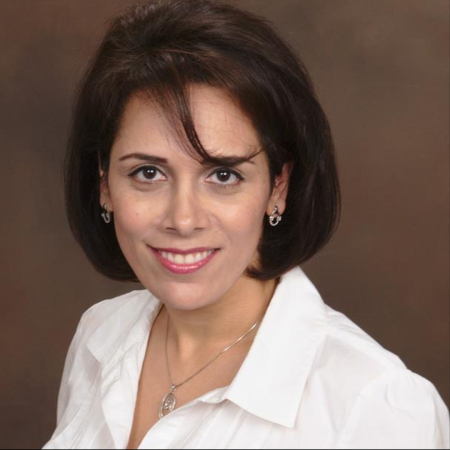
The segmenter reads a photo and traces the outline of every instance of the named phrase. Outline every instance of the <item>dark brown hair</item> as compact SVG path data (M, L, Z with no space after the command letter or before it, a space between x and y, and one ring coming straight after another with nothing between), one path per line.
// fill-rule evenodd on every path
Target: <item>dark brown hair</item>
M191 84L200 84L224 89L236 100L244 113L250 118L269 161L271 190L285 163L293 163L283 220L275 228L265 219L259 247L260 269L248 268L246 274L252 278L262 280L274 279L313 257L330 239L338 224L340 213L340 191L332 138L328 121L315 93L309 74L292 47L275 30L269 20L222 1L206 0L156 0L134 5L113 19L78 88L64 170L66 207L69 224L76 239L97 271L114 280L140 282L122 253L112 224L106 225L101 217L99 162L107 177L112 145L120 128L124 107L133 94L142 94L162 107L183 147L193 156L198 154L203 162L220 165L227 161L210 156L201 145L192 120L186 88Z

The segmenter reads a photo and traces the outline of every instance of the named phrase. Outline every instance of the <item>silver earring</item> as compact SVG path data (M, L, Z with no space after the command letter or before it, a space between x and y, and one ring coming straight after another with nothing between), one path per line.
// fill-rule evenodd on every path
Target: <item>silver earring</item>
M282 214L281 216L278 212L278 208L276 205L275 208L271 216L270 217L270 222L271 226L277 226L282 219ZM277 217L274 216L277 215Z
M104 204L103 207L103 213L102 211L101 215L106 223L110 223L111 221L111 212L108 211L106 207L106 204Z

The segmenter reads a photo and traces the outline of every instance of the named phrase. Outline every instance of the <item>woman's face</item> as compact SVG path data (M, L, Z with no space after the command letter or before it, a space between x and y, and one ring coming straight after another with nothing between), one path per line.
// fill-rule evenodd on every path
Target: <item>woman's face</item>
M149 291L168 306L176 309L191 310L204 307L226 297L241 292L249 280L243 276L246 268L258 261L257 246L262 234L263 224L277 204L280 214L284 211L288 180L285 168L278 188L270 198L269 167L264 151L253 158L251 163L245 163L232 169L206 168L186 154L175 141L166 127L161 111L135 95L126 106L119 135L112 146L110 168L106 185L102 186L101 205L106 203L108 210L113 212L113 221L118 241L124 255L140 281ZM233 102L220 90L202 86L190 87L194 123L201 142L208 153L221 156L232 155L247 156L250 147L259 148L258 137L250 122ZM185 249L204 247L220 249L212 261L201 269L191 274L175 274L162 266L150 247ZM166 158L168 164L155 164L132 157L123 159L134 152ZM232 170L240 174L244 180L233 174Z

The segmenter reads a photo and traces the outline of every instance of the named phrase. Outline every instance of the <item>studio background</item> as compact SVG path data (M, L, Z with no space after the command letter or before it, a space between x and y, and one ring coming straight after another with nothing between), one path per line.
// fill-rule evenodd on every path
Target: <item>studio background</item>
M332 240L321 253L302 267L318 289L327 304L347 316L405 362L409 368L433 382L449 407L449 4L448 0L233 0L235 4L270 18L280 33L294 45L309 70L330 123L335 142L343 201L341 223ZM96 302L142 288L142 284L113 282L94 271L69 231L64 209L62 167L75 90L90 57L103 36L106 21L132 2L123 0L1 0L0 5L0 209L0 448L41 448L50 438L56 424L56 401L66 353L82 313Z

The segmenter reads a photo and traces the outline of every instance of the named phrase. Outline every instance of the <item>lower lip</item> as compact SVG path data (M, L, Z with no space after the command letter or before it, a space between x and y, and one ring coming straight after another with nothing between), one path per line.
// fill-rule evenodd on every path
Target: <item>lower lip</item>
M204 259L196 263L182 265L174 263L167 259L162 256L158 251L153 248L151 249L158 259L163 266L173 273L178 274L189 274L197 271L204 267L215 257L219 250L215 250L211 255Z

